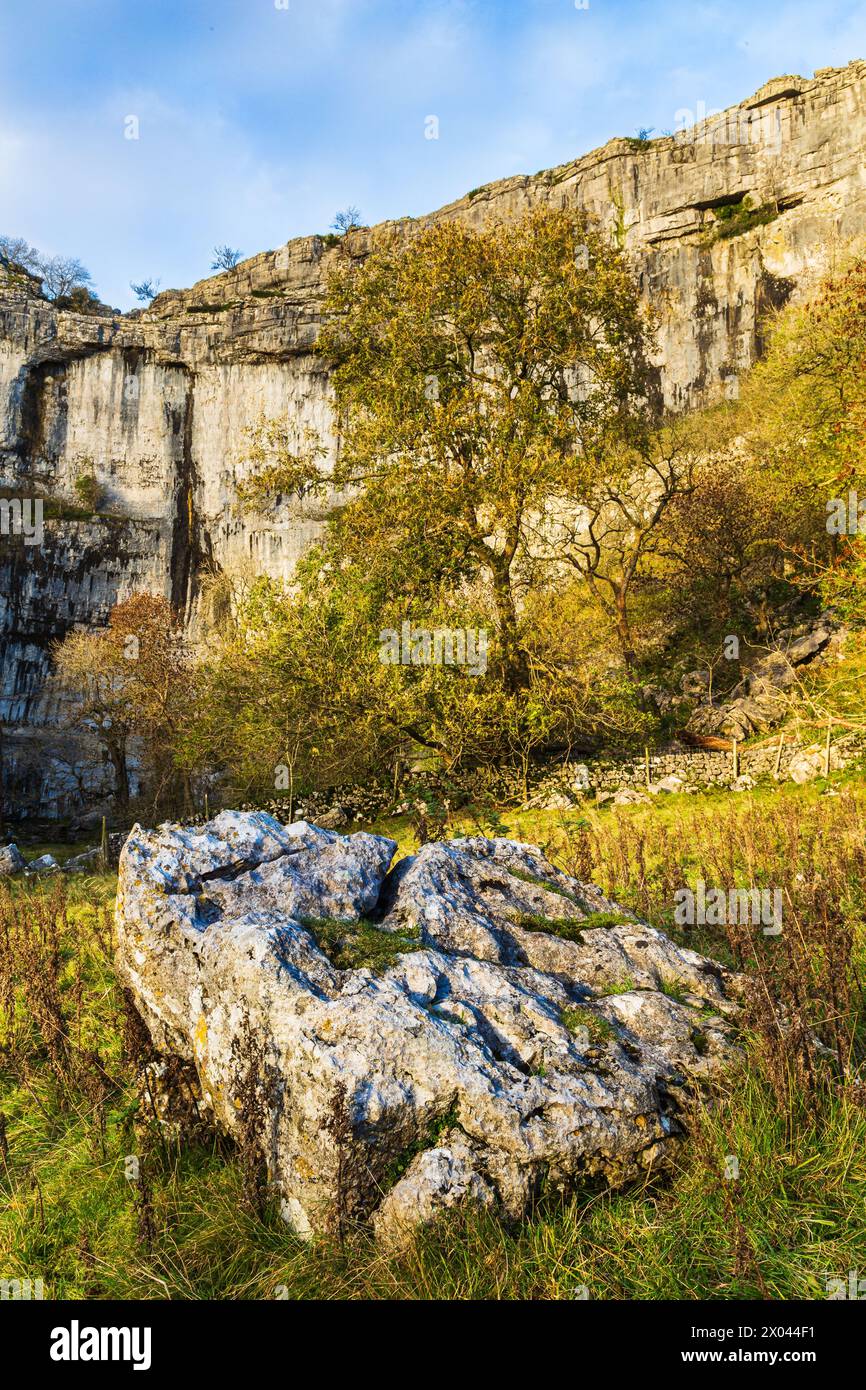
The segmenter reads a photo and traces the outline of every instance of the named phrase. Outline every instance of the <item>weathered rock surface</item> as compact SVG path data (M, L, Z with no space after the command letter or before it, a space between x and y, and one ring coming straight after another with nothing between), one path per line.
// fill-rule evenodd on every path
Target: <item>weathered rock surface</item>
M432 844L390 869L395 843L369 833L344 836L301 822L286 827L264 813L223 813L202 829L133 830L121 856L118 902L118 964L159 1050L196 1066L204 1107L225 1131L239 1135L252 1083L255 1128L284 1217L302 1234L326 1230L345 1218L372 1219L380 1238L390 1241L449 1206L471 1200L518 1217L545 1184L564 1188L588 1173L620 1182L664 1160L687 1118L692 1089L731 1060L735 983L720 966L682 948L549 863L539 849L500 839L470 838ZM342 927L376 940L381 969L338 969L322 946Z
M13 842L0 848L0 876L11 875L22 871L25 867L25 862L18 848Z
M790 693L797 683L802 669L824 655L835 638L841 640L837 625L825 618L815 623L804 622L799 628L779 635L772 649L752 663L740 681L723 701L700 703L686 726L691 733L703 735L724 735L741 740L772 729L782 721L791 706ZM697 683L691 678L701 673L693 673L683 681L683 691L698 694Z
M756 784L753 778L747 774L741 774L730 783L730 790L738 793L753 790Z
M579 804L578 797L562 789L554 791L544 791L529 798L522 803L522 810L569 811Z
M827 764L825 748L815 744L798 752L791 760L788 770L788 777L798 785L802 785L825 774ZM844 758L836 747L830 746L829 771L835 771L844 765Z
M687 785L684 779L675 774L668 774L650 787L650 791L655 794L674 794L682 792L687 789Z
M613 804L619 806L628 805L647 804L650 800L650 795L646 792L639 791L636 788L624 786L617 789L613 796Z
M104 867L102 850L98 847L94 847L70 858L65 861L62 867L65 873L97 873Z
M60 868L59 862L52 854L47 853L30 861L26 868L27 874L45 874L58 872Z

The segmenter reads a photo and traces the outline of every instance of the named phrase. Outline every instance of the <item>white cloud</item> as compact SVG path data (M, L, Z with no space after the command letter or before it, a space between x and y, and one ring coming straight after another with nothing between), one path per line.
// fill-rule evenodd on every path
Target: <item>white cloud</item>
M563 162L638 126L673 127L677 108L717 107L742 99L769 77L866 55L866 8L849 0L780 0L771 10L740 0L723 3L658 0L653 5L593 0L587 12L565 0L309 0L291 0L291 8L216 0L201 10L202 24L155 47L156 58L127 61L119 31L110 46L95 3L92 30L73 63L97 62L92 83L62 65L56 43L53 67L40 51L40 82L0 85L0 231L25 236L46 251L77 254L91 267L103 296L122 306L130 305L129 279L160 275L164 286L187 283L208 273L212 245L227 240L248 255L302 233L326 230L337 208L353 202L369 220L428 210L492 179ZM140 140L123 140L123 121L130 113L140 118ZM424 140L423 123L429 113L440 117L440 140ZM122 77L127 71L148 73L144 83ZM76 18L84 24L90 7L79 6Z

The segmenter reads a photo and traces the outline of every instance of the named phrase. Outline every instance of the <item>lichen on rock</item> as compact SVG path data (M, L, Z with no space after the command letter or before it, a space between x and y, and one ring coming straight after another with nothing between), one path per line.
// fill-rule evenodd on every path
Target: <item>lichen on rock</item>
M619 1183L665 1161L688 1119L690 1095L735 1057L736 981L719 965L677 945L586 885L557 870L537 848L502 839L468 838L428 845L391 868L395 842L366 832L345 836L302 822L285 827L268 814L224 812L202 828L133 829L121 856L117 915L119 969L160 1051L195 1064L205 1109L223 1131L239 1137L240 1087L237 1039L253 1036L263 1073L255 1133L284 1216L302 1236L332 1230L346 1220L371 1220L380 1240L393 1242L448 1208L468 1201L519 1218L545 1185L565 1189L588 1175ZM346 923L347 937L382 934L387 946L369 966L340 967L333 935L325 940L322 923ZM569 925L565 935L539 929L543 917Z

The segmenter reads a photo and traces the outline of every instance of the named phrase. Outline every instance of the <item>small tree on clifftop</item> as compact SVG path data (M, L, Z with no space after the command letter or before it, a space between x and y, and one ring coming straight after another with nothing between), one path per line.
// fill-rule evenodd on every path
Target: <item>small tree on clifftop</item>
M155 298L159 290L160 284L160 280L146 279L140 282L130 282L130 288L140 302L148 303Z
M222 271L235 269L243 256L240 250L232 248L226 245L217 245L214 249L214 259L211 264L211 270Z
M57 300L72 295L74 291L88 288L92 283L92 277L89 272L76 257L55 256L39 262L38 273L41 275L46 293L50 299Z

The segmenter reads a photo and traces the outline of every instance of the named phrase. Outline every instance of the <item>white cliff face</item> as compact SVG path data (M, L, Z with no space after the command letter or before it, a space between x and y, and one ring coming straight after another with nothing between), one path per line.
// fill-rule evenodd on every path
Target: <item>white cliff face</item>
M198 480L197 508L219 564L230 569L251 561L258 572L288 578L298 558L320 531L321 506L303 508L298 504L284 504L265 517L242 513L236 506L226 506L227 500L235 501L238 481L250 474L246 455L249 428L263 418L285 418L302 438L307 430L320 439L332 458L337 445L326 371L320 361L306 354L285 364L279 362L220 364L205 367L196 379L191 444Z
M0 718L13 727L5 755L13 801L64 815L71 807L38 759L25 767L18 750L33 740L15 732L55 720L56 713L39 692L49 668L48 645L76 623L103 623L113 602L139 587L167 595L193 623L203 567L240 567L285 578L322 525L320 512L281 504L266 515L245 514L236 504L236 484L246 471L247 431L263 417L282 416L296 432L316 431L332 456L338 445L325 363L313 353L326 274L339 253L314 236L257 256L184 292L166 291L144 314L94 318L56 312L21 288L0 288L0 483L8 495L74 498L76 478L92 474L104 488L110 521L47 521L45 545L24 548L0 536ZM678 410L736 391L738 377L760 350L762 316L816 277L866 230L866 62L804 78L776 78L750 100L681 136L646 142L620 139L559 169L494 183L423 219L458 218L475 225L517 217L532 206L584 207L632 254L645 295L659 316L659 389L668 405ZM741 208L736 235L720 238L719 208ZM377 238L407 222L356 234L355 250L376 244ZM742 212L743 198L772 218L754 226Z

